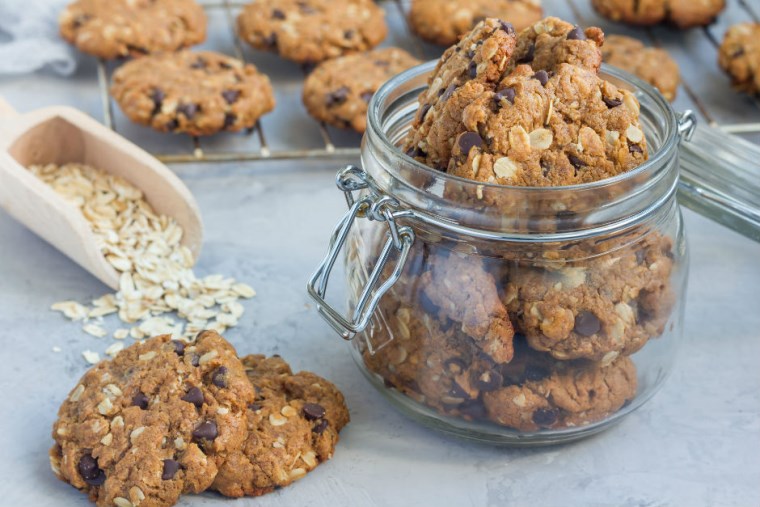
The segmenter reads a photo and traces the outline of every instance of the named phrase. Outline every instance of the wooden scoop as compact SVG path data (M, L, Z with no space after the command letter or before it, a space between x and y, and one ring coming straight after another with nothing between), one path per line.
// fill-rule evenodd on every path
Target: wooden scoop
M147 200L157 212L174 218L184 231L182 242L197 260L202 244L203 228L197 203L189 190L175 174L149 154L85 114L72 108L60 106L47 108L20 115L0 97L0 207L114 290L119 287L119 273L106 261L86 220L78 209L66 202L49 186L25 168L37 164L84 163L119 176L143 191Z

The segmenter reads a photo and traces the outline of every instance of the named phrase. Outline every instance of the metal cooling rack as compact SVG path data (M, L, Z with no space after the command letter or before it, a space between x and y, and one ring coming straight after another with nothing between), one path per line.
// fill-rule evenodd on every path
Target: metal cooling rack
M299 128L317 130L322 146L304 148L294 147L272 148L267 140L269 136L265 125L270 119L266 115L254 128L242 134L223 133L218 136L244 135L247 139L243 148L230 149L206 146L207 142L199 137L191 138L185 150L172 153L153 153L157 158L166 163L232 162L266 160L327 159L359 159L360 151L358 140L349 146L340 146L334 139L334 133L324 124L310 118L307 126L299 124ZM685 53L679 58L679 54L674 54L682 69L682 87L687 97L675 105L676 109L696 109L707 124L729 133L742 134L760 134L760 101L756 98L743 97L731 89L726 80L725 93L735 95L737 100L747 100L754 104L754 111L743 111L742 115L729 115L733 121L721 120L719 111L696 90L694 81L683 70L690 62L683 63ZM662 39L668 36L667 28L646 28L634 32L628 27L611 23L598 17L585 0L544 0L545 13L572 20L584 26L600 25L607 33L630 33L641 38L644 34L655 46L666 47ZM404 20L395 27L405 32L399 36L409 40L407 46L422 59L436 58L443 50L425 43L416 38L406 22L407 0L379 0L388 13L392 10ZM251 51L244 51L245 44L237 34L235 20L237 11L248 2L223 1L203 4L208 13L223 12L226 18L226 24L232 35L234 56L252 64ZM108 91L112 70L106 62L98 61L97 71L105 124L115 130L114 105ZM746 0L728 0L733 24L737 19L760 21L758 10ZM701 64L716 66L719 37L714 34L715 27L710 26L701 30L702 37L708 41L714 50L713 54L703 54ZM692 41L676 43L687 50L696 44ZM271 80L276 90L279 84L276 79ZM675 30L670 30L672 37L679 36ZM276 107L272 115L279 114ZM219 141L207 144L220 145ZM755 118L745 121L754 114ZM672 45L668 49L673 53Z

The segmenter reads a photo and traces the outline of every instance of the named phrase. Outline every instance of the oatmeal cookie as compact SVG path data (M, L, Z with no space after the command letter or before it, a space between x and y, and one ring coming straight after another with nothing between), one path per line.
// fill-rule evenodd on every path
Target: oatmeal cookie
M575 263L560 263L560 269L533 268L515 265L509 269L503 299L518 332L523 333L532 348L549 353L559 360L583 358L608 362L620 355L629 355L639 350L651 338L661 335L669 318L674 301L670 278L673 268L672 240L652 232L640 243Z
M638 122L638 103L631 93L599 78L594 72L575 65L561 64L553 76L543 71L536 72L527 65L519 66L500 83L498 91L485 91L464 108L461 115L463 131L456 138L448 168L450 174L477 181L517 186L564 186L597 181L617 175L637 167L647 159L646 140Z
M216 333L208 331L200 334L193 343L172 340L168 334L137 343L121 351L113 360L100 362L85 374L63 403L53 429L54 446L50 451L51 467L58 477L85 492L101 507L130 504L134 505L169 506L174 504L182 493L201 492L211 485L223 460L242 447L246 434L246 409L254 400L254 391L234 348Z
M629 357L620 356L608 362L576 361L552 361L544 355L519 346L520 341L516 341L518 351L515 360L501 368L502 387L483 393L482 400L488 418L496 423L522 431L534 431L586 425L603 419L615 413L636 395L637 378L635 365Z
M301 63L315 63L347 54L372 49L385 39L387 31L383 10L371 0L346 0L339 2L332 0L257 0L247 5L238 17L238 31L241 37L256 48L275 52L284 58Z
M155 54L129 62L121 67L114 73L111 93L127 117L137 123L149 126L161 132L180 132L192 135L208 135L223 131L238 131L245 128L253 128L260 117L274 108L275 102L269 78L251 65L218 53L207 51L199 52L183 51L176 53Z
M760 94L760 23L740 23L729 28L719 49L719 64L728 74L731 78L734 86L741 91L752 94Z
M512 24L517 30L521 30L542 18L543 13L540 0L413 0L409 12L409 22L414 32L424 39L437 44L448 46L456 43L461 35L467 32L479 21L485 18L499 18Z
M351 128L361 133L366 129L367 106L371 98L381 85L394 76L405 70L421 63L405 51L397 48L383 48L363 53L349 55L326 61L319 65L305 80L303 91L303 101L310 115L318 120L340 128Z
M513 354L512 343L514 331L505 307L499 298L494 277L484 269L482 259L475 256L465 256L453 251L449 256L439 254L430 261L430 270L424 273L420 279L421 291L431 307L437 309L438 314L456 322L462 332L471 337L482 351L498 363L510 362Z
M725 0L596 0L592 0L592 4L598 13L611 20L635 25L652 25L662 23L670 23L682 29L708 25L724 10L726 4Z
M604 62L629 72L656 87L668 101L674 101L680 81L680 74L678 65L665 49L647 47L637 39L620 35L611 35L606 38L602 51Z
M267 358L260 355L249 355L242 359L247 374L256 391L256 398L247 408L247 437L242 446L230 455L220 467L212 488L227 496L235 497L263 495L303 477L321 463L331 458L339 437L338 433L349 421L349 414L342 394L333 384L310 372L293 373L287 363L278 356Z
M62 37L82 51L106 59L113 59L130 56L138 56L161 51L173 51L204 42L206 35L206 17L202 7L193 0L77 0L68 6L60 15L59 26Z

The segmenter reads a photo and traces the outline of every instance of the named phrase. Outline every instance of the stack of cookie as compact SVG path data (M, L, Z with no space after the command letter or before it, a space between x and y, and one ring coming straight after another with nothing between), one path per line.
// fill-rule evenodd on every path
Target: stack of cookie
M213 490L230 497L258 496L290 484L332 457L340 430L350 421L342 394L329 382L309 372L294 373L279 356L267 358L255 354L238 359L235 349L218 334L206 330L190 343L161 336L137 343L119 353L112 361L101 362L85 374L63 403L52 432L56 443L50 451L51 468L60 479L83 491L101 507L169 506L176 503L181 494Z
M610 417L636 395L637 373L631 356L664 332L675 304L671 280L674 271L672 239L647 226L610 237L549 242L471 242L420 231L402 276L383 300L367 345L360 345L364 364L389 387L446 416L497 424L525 432L587 425ZM559 187L595 183L633 170L649 158L647 141L639 121L639 104L633 94L599 77L603 34L598 28L583 29L549 17L517 34L509 23L487 18L445 52L419 98L420 107L403 146L408 155L436 170L458 178L439 177L449 203L461 202L471 213L487 213L523 233L553 233L577 227L568 199L544 202L537 208L525 209L518 190L501 187ZM554 218L540 223L555 228L538 231L532 217ZM600 206L608 195L600 188Z

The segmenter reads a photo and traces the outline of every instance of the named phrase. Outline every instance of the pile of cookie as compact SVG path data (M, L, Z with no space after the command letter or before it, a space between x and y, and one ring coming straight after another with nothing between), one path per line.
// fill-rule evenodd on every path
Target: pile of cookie
M258 119L275 108L275 97L269 78L252 65L219 53L208 51L192 51L187 48L204 41L206 36L206 16L201 6L193 0L77 0L66 8L60 19L60 30L63 37L81 50L107 60L133 58L114 72L111 93L127 117L162 132L186 133L195 136L254 128ZM247 4L238 15L237 28L240 37L255 48L275 52L284 58L302 64L309 72L317 65L317 70L309 75L304 85L303 100L308 112L318 120L338 127L364 131L368 100L386 80L420 62L402 49L395 48L373 49L385 39L387 31L383 10L371 0L349 0L342 2L327 0L262 0Z
M136 343L120 352L113 360L98 363L81 378L61 406L53 431L54 445L49 452L52 470L60 479L83 491L101 507L173 506L181 495L211 490L230 497L259 496L292 483L332 457L340 430L350 421L343 396L333 384L310 372L293 373L283 358L251 355L239 358L234 348L214 331L204 331L193 341L172 340L168 334Z
M675 301L671 278L674 271L672 239L663 231L644 226L622 235L548 243L471 244L420 230L401 278L381 301L375 324L360 348L365 365L389 387L447 416L497 424L528 432L590 424L611 416L635 396L637 385L636 367L630 356L665 332ZM444 196L509 218L518 214L505 188L488 187L504 199L490 199L481 185L468 185L482 190L471 194L459 192L461 179L490 184L537 187L556 187L600 181L632 170L648 159L648 146L639 121L639 105L634 95L598 76L604 34L597 28L582 29L555 18L546 18L517 34L511 24L487 18L444 53L419 98L420 107L403 146L408 155L441 172L461 178L446 185ZM572 214L571 209L546 208L557 217L557 224Z

